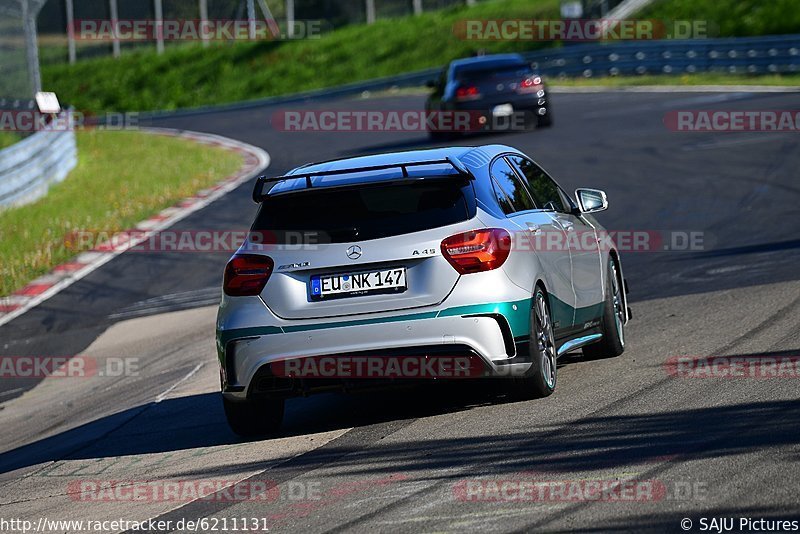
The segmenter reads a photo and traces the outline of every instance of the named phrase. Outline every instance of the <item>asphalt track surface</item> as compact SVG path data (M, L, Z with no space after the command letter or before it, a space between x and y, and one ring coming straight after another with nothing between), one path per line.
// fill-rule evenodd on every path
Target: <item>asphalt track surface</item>
M214 306L226 253L124 254L0 329L2 355L88 355L101 365L117 358L138 358L138 371L132 375L0 383L0 518L164 520L262 518L271 531L547 531L681 531L681 519L721 518L800 519L796 490L800 466L799 378L696 378L671 376L665 362L676 356L800 355L800 186L798 133L676 133L662 123L666 111L690 109L753 110L797 109L798 94L744 93L636 93L556 94L553 129L465 138L459 144L505 143L524 150L550 171L569 190L582 185L606 189L612 207L598 219L612 231L702 232L703 250L622 252L634 317L627 330L628 350L617 359L588 360L575 353L560 360L558 390L548 399L514 403L495 385L456 384L388 392L323 395L289 402L284 432L275 439L243 442L227 429L219 400L213 338ZM284 133L269 126L274 107L156 120L153 125L212 132L263 147L271 154L271 175L308 161L429 146L423 133ZM268 500L232 498L222 493L211 499L119 498L90 499L76 489L82 481L241 482L250 489L262 481L279 484ZM180 222L175 229L243 230L256 212L248 184ZM634 498L588 498L555 490L538 499L491 492L491 482L539 483L538 488L585 488L588 482L644 481L657 491ZM420 109L423 97L406 96L292 105L290 109Z

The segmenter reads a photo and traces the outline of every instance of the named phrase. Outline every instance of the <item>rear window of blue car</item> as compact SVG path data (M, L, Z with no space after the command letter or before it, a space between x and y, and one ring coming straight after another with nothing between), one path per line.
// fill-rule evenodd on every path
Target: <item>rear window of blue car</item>
M455 79L460 82L475 82L483 80L505 79L509 78L522 79L534 74L533 69L528 65L521 65L504 65L464 67L456 70L454 74Z
M471 183L457 176L438 180L384 184L360 184L347 187L310 189L269 196L263 201L252 230L267 232L279 243L297 243L300 236L308 242L337 243L376 239L426 230L458 223L473 218L476 211L474 193Z

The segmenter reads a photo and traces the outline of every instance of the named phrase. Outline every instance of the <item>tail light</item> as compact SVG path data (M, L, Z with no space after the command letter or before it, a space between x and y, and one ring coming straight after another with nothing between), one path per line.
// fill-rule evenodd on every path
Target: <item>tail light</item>
M223 291L230 296L252 296L260 294L269 279L274 266L273 260L267 256L248 254L237 254L231 258L226 266L224 274Z
M542 83L541 77L537 76L533 76L525 79L519 84L518 88L518 92L523 93L534 93L543 88Z
M444 257L460 274L468 274L496 269L503 265L509 255L511 247L511 237L508 231L501 228L474 230L449 237L442 241L441 250Z
M461 86L456 91L456 99L460 101L475 100L481 98L481 94L476 86Z

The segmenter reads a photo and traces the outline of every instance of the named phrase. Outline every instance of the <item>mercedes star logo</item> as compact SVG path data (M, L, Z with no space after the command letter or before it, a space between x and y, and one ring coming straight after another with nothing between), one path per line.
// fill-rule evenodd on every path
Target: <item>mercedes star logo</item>
M361 257L362 253L362 251L361 247L357 245L353 245L348 248L346 252L347 255L349 259L355 260Z

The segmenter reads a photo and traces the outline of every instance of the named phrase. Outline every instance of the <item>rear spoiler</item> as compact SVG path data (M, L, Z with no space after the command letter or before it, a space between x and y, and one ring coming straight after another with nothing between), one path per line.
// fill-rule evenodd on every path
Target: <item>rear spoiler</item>
M452 176L422 177L413 178L409 176L408 167L444 164L449 164L456 170L456 175L470 179L474 179L474 175L459 161L450 157L444 159L379 165L373 166L311 172L298 172L297 174L274 177L259 176L256 181L252 195L253 201L260 204L269 194L263 190L266 185L288 180L293 180L305 178L305 189L313 188L312 177L339 175L399 168L402 170L402 178L395 180L380 180L379 183L391 183L401 181L415 181L436 178L448 178ZM360 185L371 182L358 183ZM328 186L332 188L338 186Z

